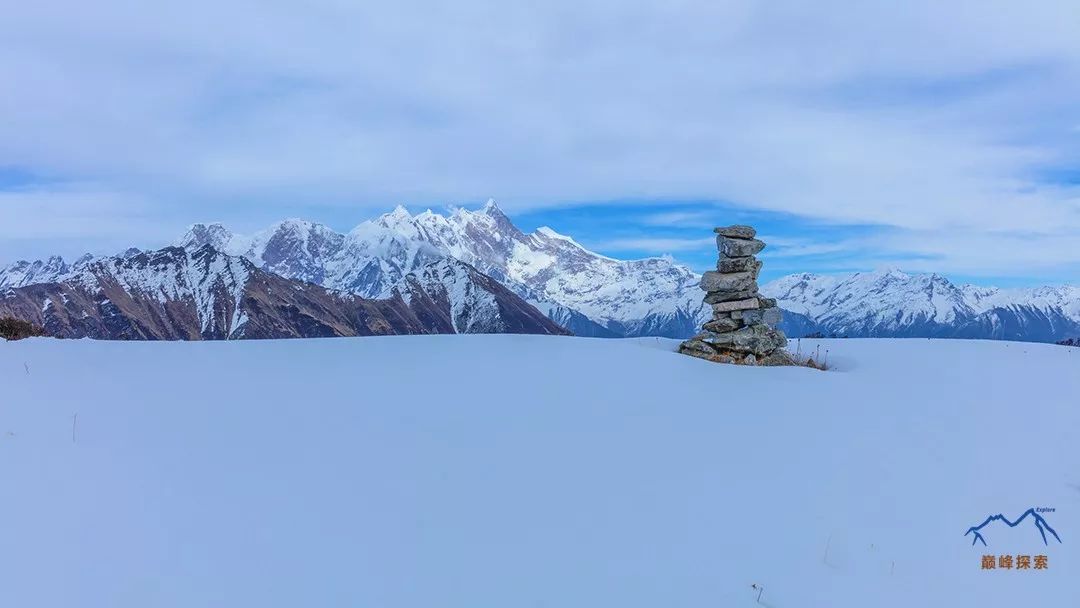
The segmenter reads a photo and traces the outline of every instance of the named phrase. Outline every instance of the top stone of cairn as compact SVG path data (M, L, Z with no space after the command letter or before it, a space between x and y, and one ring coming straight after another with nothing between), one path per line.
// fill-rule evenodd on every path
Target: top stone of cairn
M753 239L756 235L756 231L753 227L745 225L731 225L733 226L719 227L714 228L714 232L719 235L730 238L749 239Z

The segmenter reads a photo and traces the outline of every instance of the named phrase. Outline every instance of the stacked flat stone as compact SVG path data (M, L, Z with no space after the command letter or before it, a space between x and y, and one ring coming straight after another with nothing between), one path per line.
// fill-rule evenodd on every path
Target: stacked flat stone
M703 331L680 345L679 352L717 362L771 365L788 365L794 363L784 347L787 343L786 336L775 327L781 320L781 312L775 300L759 295L757 279L763 263L754 256L765 248L765 243L755 238L756 230L749 226L736 225L716 228L719 257L716 271L705 272L701 280L701 287L706 293L704 300L712 309L712 319L703 325Z

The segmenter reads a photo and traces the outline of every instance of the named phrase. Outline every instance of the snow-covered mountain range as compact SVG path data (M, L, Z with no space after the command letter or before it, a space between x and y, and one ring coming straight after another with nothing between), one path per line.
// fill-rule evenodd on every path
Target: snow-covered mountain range
M577 335L613 337L649 335L683 337L691 334L706 317L698 287L699 275L665 257L631 261L617 260L590 252L572 239L544 226L529 235L519 230L492 200L478 211L458 209L447 215L426 211L413 216L402 206L371 221L363 222L347 234L337 233L326 226L297 219L286 220L252 236L236 235L220 224L193 225L176 243L187 249L208 244L227 252L247 258L266 271L367 297L384 297L409 273L442 258L462 260L499 282Z
M403 206L342 234L320 224L298 219L285 220L253 235L240 235L217 223L194 225L174 243L190 252L205 246L244 259L262 271L369 299L392 298L395 290L407 300L420 289L437 299L442 297L456 331L467 331L475 323L497 332L532 317L510 293L577 335L609 337L644 336L688 337L710 316L698 286L700 275L670 259L619 260L591 252L570 238L544 226L529 234L519 230L492 200L477 210L456 209L446 215L429 211L411 215ZM957 285L937 274L921 275L889 270L843 276L800 274L787 276L762 286L763 294L776 298L785 312L781 327L791 338L814 334L857 337L955 337L1055 341L1080 336L1080 287L1013 289ZM86 255L70 265L58 257L36 262L19 262L0 269L0 289L54 282L95 262ZM138 257L138 250L127 250L116 259ZM507 318L508 326L490 320Z
M832 336L865 337L945 337L1001 339L1050 342L1080 335L1080 287L1071 286L1006 289L955 284L939 274L908 274L895 269L839 276L800 274L786 276L763 286L761 291L777 300L786 313L782 328L793 337L815 333Z
M136 252L84 261L70 267L60 261L51 280L6 289L0 295L0 314L30 321L45 328L50 336L110 339L226 339L444 333L566 333L562 328L493 280L461 261L442 259L405 276L384 298L364 298L264 271L246 257L227 255L208 244L196 248L169 247L158 251Z

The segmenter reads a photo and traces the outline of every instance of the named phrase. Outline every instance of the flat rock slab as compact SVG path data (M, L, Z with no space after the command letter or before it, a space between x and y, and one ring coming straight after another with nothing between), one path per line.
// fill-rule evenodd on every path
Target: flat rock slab
M740 239L727 237L722 235L717 235L717 248L723 257L733 258L754 256L765 248L765 242L755 239Z
M715 271L706 271L702 276L700 283L701 289L707 292L737 291L756 290L756 278L751 272L733 273L722 273Z
M714 232L718 234L726 237L744 239L753 239L756 235L756 231L753 227L745 225L732 225L730 226L714 228Z
M712 304L712 308L715 313L739 310L744 310L755 309L759 307L759 299L755 297L735 301L723 302Z
M745 272L750 272L757 276L762 266L762 262L751 256L752 257L743 257L733 258L721 257L718 261L716 267L718 272L724 273Z
M756 283L749 289L744 290L722 291L713 291L707 292L703 300L707 304L716 304L720 303L758 297L758 291Z

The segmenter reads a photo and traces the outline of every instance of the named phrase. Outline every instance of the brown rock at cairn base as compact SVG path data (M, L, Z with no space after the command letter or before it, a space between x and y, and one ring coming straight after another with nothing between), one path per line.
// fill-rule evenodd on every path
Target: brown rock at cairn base
M716 362L761 365L792 365L794 361L784 348L787 342L785 335L774 327L781 321L781 312L774 299L759 296L757 279L762 263L753 256L765 248L765 243L754 238L757 231L749 226L738 225L715 228L719 258L716 271L705 272L701 280L701 288L706 292L704 302L712 307L713 318L703 325L703 332L682 343L678 352Z

